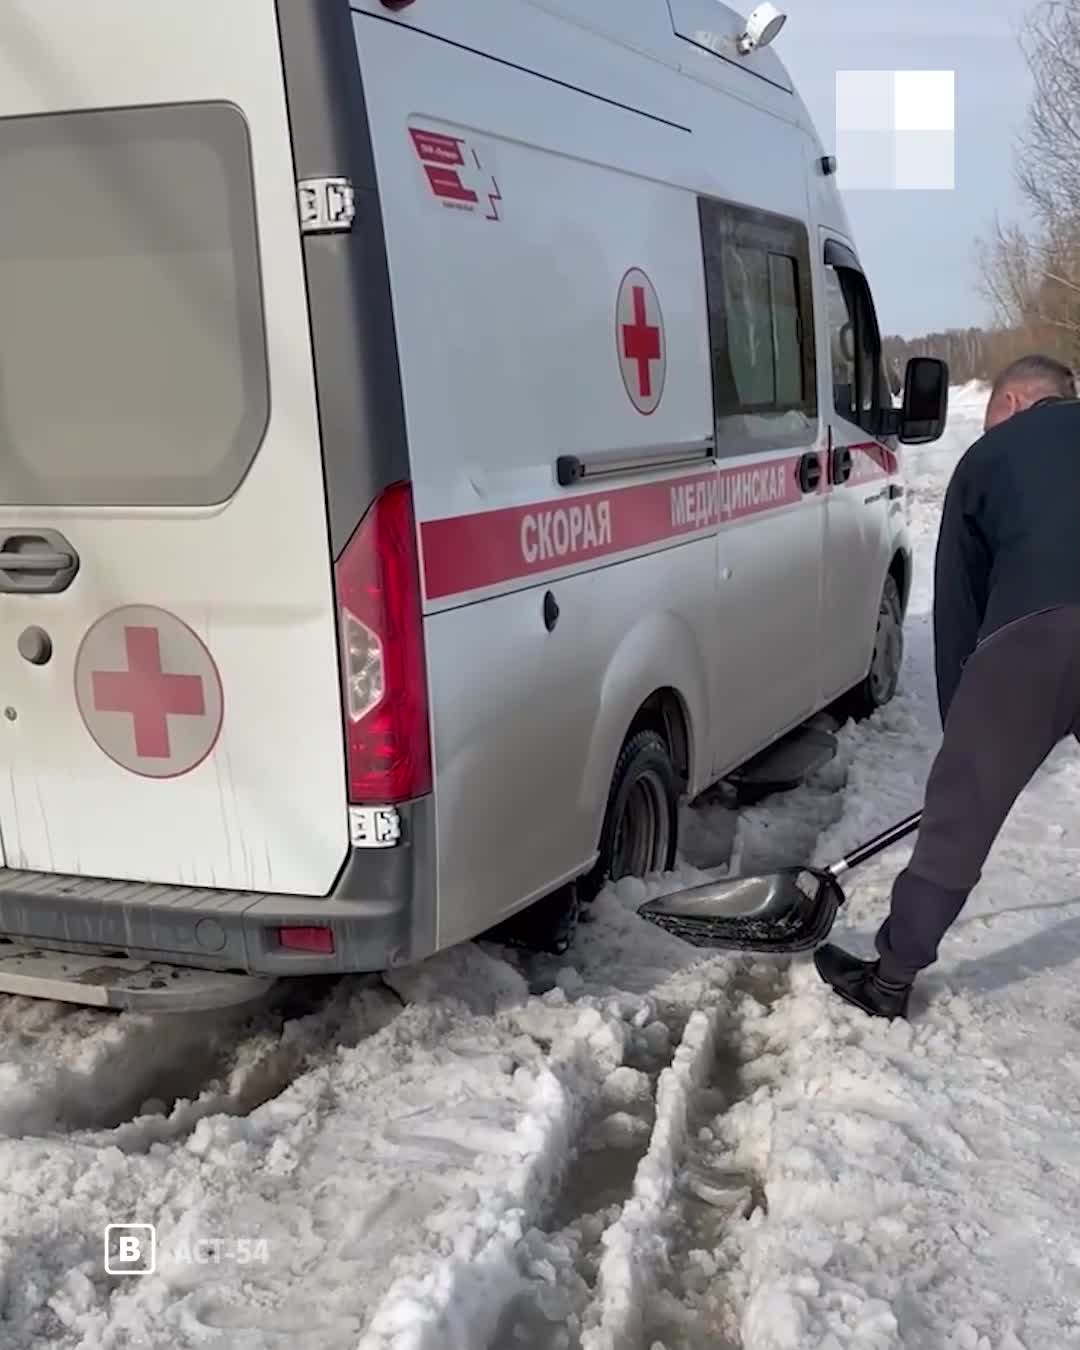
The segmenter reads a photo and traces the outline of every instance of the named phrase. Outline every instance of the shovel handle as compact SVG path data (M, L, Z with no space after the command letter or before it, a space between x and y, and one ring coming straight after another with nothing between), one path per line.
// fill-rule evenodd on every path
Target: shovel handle
M892 826L857 848L827 869L834 876L838 876L855 867L888 848L917 829L921 821L922 812L919 811Z

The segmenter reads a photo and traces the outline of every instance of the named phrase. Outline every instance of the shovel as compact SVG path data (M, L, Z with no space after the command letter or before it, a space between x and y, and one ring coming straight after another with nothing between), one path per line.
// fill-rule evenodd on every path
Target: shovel
M772 873L720 880L693 887L647 902L638 910L640 916L697 947L776 953L801 952L817 946L828 936L845 896L837 878L917 830L923 813L918 812L879 834L827 868L789 867Z

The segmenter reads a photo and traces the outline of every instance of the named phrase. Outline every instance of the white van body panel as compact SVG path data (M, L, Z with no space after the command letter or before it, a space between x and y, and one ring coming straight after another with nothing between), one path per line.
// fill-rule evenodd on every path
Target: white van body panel
M804 445L724 456L706 470L614 476L601 488L559 488L553 473L558 455L634 454L707 440L714 418L698 192L808 221L807 137L790 96L737 70L643 16L636 34L611 6L598 5L595 21L555 22L558 5L524 3L507 14L481 2L453 12L409 7L395 23L373 2L355 20L383 200L427 598L426 628L436 767L440 942L474 930L478 904L492 922L592 864L615 760L638 707L658 688L674 688L689 715L693 747L688 792L695 793L816 711L822 701L822 588L829 493L792 490L796 462L804 451L826 450L827 417ZM636 267L648 274L663 313L666 356L661 403L644 417L626 395L613 331L620 278ZM688 489L688 510L650 533L649 519ZM559 606L558 626L549 635L541 616L548 591ZM602 35L605 24L624 33L619 47ZM560 542L558 514L571 522ZM433 191L430 163L445 194Z

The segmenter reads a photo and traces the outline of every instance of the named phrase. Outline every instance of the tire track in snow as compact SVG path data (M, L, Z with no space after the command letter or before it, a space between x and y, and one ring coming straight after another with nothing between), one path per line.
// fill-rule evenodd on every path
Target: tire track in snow
M503 1311L522 1289L522 1257L537 1221L556 1201L566 1166L604 1081L624 1058L628 1029L617 1010L549 1004L534 998L523 1007L496 1019L519 1039L526 1038L545 1056L531 1083L526 1110L517 1127L510 1152L512 1160L493 1190L471 1214L458 1213L451 1253L420 1274L396 1281L373 1314L357 1350L477 1350L481 1346L508 1344L499 1337Z
M679 1330L679 1319L670 1317L669 1308L678 1311L686 1273L695 1267L691 1257L719 1211L737 1213L765 1204L757 1177L728 1165L706 1165L702 1143L706 1123L731 1110L741 1095L737 1077L744 1017L767 1015L768 1007L787 990L787 966L743 958L688 1020L670 1065L660 1074L656 1084L655 1123L627 1196L598 1242L602 1250L593 1297L584 1313L581 1340L568 1343L575 1350L645 1350L649 1346L672 1350L734 1350L738 1341L720 1338L737 1322L736 1298L725 1293L724 1316L695 1320L701 1339L667 1342L659 1338Z
M640 1046L598 1092L574 1144L576 1154L557 1196L523 1238L518 1256L523 1286L508 1304L486 1350L632 1350L646 1345L645 1310L651 1297L671 1301L701 1277L697 1244L764 1202L756 1176L719 1162L696 1136L739 1099L743 1006L762 1013L788 989L789 961L709 956L678 943L688 958L714 968L694 999L675 981L666 998L658 996L647 956L643 967L652 1002L651 1046ZM837 757L799 788L736 812L715 803L693 810L690 867L712 866L725 851L732 853L731 870L758 870L810 861L821 837L842 816L850 759L851 732L844 732ZM702 1307L703 1348L736 1319L730 1309L738 1300L714 1293L715 1316ZM605 988L601 963L585 958L586 987ZM617 916L601 902L602 925L639 926L636 916ZM658 961L677 959L651 927L644 948L656 944ZM544 963L533 963L534 988L544 987ZM619 963L624 989L643 986ZM634 882L621 884L630 905L640 901ZM630 944L622 933L612 939L613 952L625 953ZM678 1318L661 1318L656 1325L667 1333L678 1329Z
M790 988L791 958L731 957L727 982L710 1003L691 1014L673 1060L656 1081L652 1134L638 1164L629 1194L596 1244L602 1251L581 1338L525 1347L537 1350L737 1350L742 1293L736 1277L741 1249L737 1226L766 1209L763 1185L754 1168L725 1154L723 1120L752 1089L742 1073L757 1041L751 1029ZM709 847L709 834L726 836L732 843L728 872L735 875L809 863L845 812L849 777L861 733L849 723L839 731L837 756L799 787L737 812L715 804L702 807L702 825L694 834L695 852Z
M672 1060L674 1044L687 1017L686 1011L661 1007L645 999L633 1016L625 1061L606 1076L583 1113L560 1186L526 1232L517 1255L522 1285L504 1308L486 1350L579 1350L584 1316L594 1299L601 1259L603 1235L620 1212L655 1127L657 1084Z
M343 1044L353 1044L351 1003L366 988L392 1012L400 1011L400 1002L374 980L299 981L252 1008L178 1016L106 1012L66 1004L19 998L0 1002L0 1079L5 1088L0 1106L0 1135L20 1137L109 1130L112 1145L133 1150L189 1132L203 1116L221 1113L245 1114L280 1093L298 1075ZM370 1034L373 1025L356 1034Z
M600 1263L596 1297L586 1316L581 1350L622 1350L642 1342L646 1309L655 1291L663 1232L674 1191L677 1170L684 1154L693 1101L701 1090L714 1055L719 1019L718 1009L696 1010L689 1019L671 1064L658 1078L655 1122L648 1148L636 1171L632 1194L602 1238L604 1253Z
M639 1344L661 1350L741 1350L740 1324L747 1291L741 1275L744 1224L754 1224L769 1211L764 1182L755 1160L737 1156L727 1140L732 1113L756 1091L760 1030L770 1016L774 1005L790 991L790 963L758 963L747 968L734 984L732 1001L722 1017L715 1035L715 1052L705 1083L690 1104L684 1150L677 1164L673 1203L660 1224L659 1258L656 1263Z
M129 1153L144 1152L160 1142L178 1142L192 1133L203 1119L223 1115L244 1117L281 1095L292 1083L346 1049L354 1048L402 1014L402 1000L376 978L355 977L338 980L319 989L289 990L277 1010L251 1020L237 1038L215 1035L212 1042L200 1047L191 1062L168 1064L154 1071L150 1081L135 1085L115 1120L103 1122L109 1145ZM87 1129L69 1118L63 1122L71 1129Z
M515 1255L520 1280L489 1337L459 1343L496 1350L640 1350L679 1330L678 1316L669 1316L697 1265L691 1254L718 1224L764 1202L757 1176L716 1158L704 1142L706 1125L733 1107L743 1091L738 1077L744 1019L763 1016L788 987L786 964L749 960L710 962L693 980L687 971L681 993L697 994L695 1010L665 1008L663 1020L643 1021L644 1042L632 1043L624 1065L603 1080L574 1143L577 1154L552 1201L525 1231ZM737 1322L738 1299L724 1291L721 1317L701 1308L701 1340L674 1340L666 1350L730 1350L738 1341L717 1341L718 1333Z
M570 1118L602 1063L617 1063L622 1039L618 1018L529 1003L521 977L472 946L394 976L401 998L385 999L376 1011L384 1024L353 1046L339 1043L251 1116L205 1115L184 1139L165 1138L155 1149L116 1149L117 1131L0 1140L0 1173L12 1181L0 1201L0 1308L5 1350L119 1344L133 1327L145 1349L227 1343L231 1350L353 1350L388 1289L400 1275L439 1269L448 1253L469 1250L490 1258L471 1269L490 1270L512 1205L533 1206L562 1158L561 1112ZM158 1229L158 1272L141 1281L108 1277L101 1268L102 1227L113 1222L155 1222ZM192 1264L183 1247L207 1235L265 1240L268 1258L246 1263ZM353 1023L370 1013L371 990L352 999ZM428 1309L438 1316L438 1279ZM545 1041L560 1072L550 1073Z

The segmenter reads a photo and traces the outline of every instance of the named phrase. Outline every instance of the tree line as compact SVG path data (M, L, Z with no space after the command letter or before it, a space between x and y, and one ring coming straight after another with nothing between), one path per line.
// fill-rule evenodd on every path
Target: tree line
M1003 327L997 328L971 328L932 333L921 337L907 339L897 336L883 337L883 356L894 388L900 387L908 358L919 355L932 356L946 361L949 366L951 383L960 385L973 380L990 381L998 371L1015 358L1037 350L1060 356L1059 346L1048 332L1037 334L1027 326Z
M1080 373L1080 0L1041 0L1022 28L1021 43L1034 86L1026 120L1015 150L1016 174L1022 198L1030 210L1031 223L1027 227L995 220L988 236L977 243L978 283L994 319L990 326L933 333L917 339L884 338L885 362L895 385L911 355L932 355L948 361L953 383L989 379L1013 358L1036 350L1058 357Z

